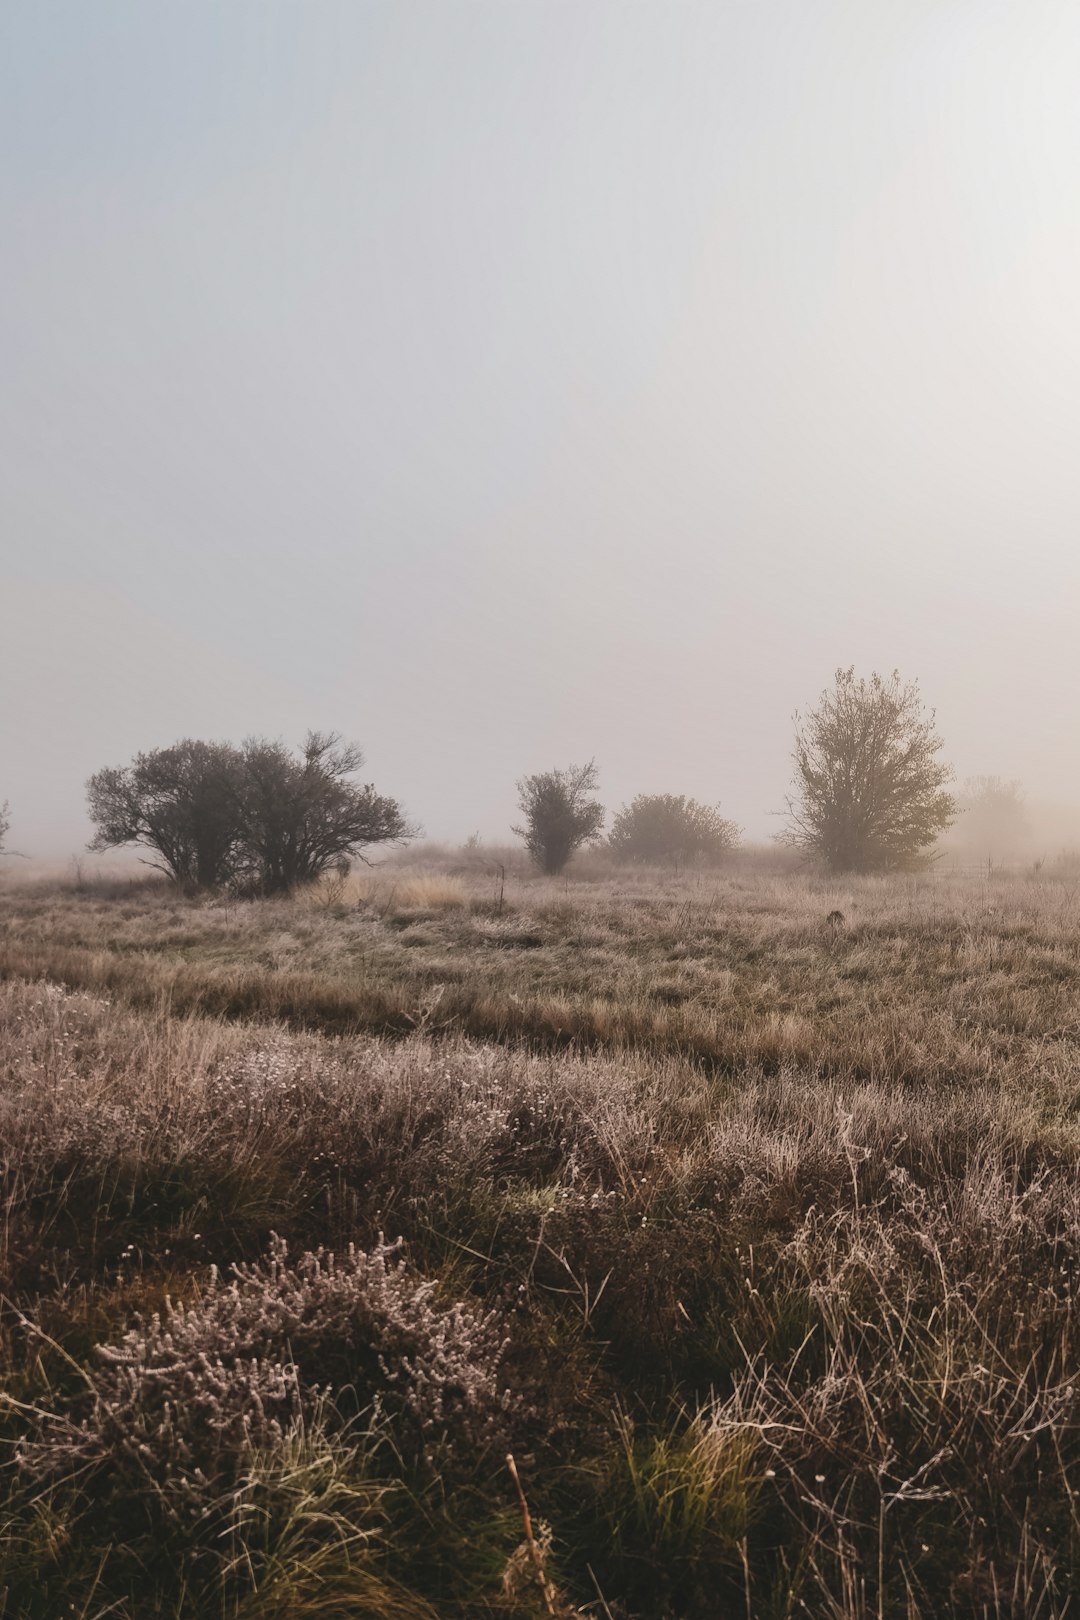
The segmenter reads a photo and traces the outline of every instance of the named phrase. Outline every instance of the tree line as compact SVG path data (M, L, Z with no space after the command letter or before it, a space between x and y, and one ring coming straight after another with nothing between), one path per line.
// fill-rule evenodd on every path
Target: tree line
M787 825L779 839L836 872L906 871L925 863L934 843L956 818L959 803L948 788L953 772L941 757L943 746L932 711L925 710L916 682L904 682L898 674L858 679L851 668L837 670L833 686L804 717L797 715L794 752L795 788L787 800ZM595 799L595 765L527 777L518 786L525 822L517 830L537 864L547 872L559 872L575 849L599 840L605 812ZM607 845L613 853L630 859L717 858L737 842L738 830L710 807L668 795L641 796L616 817Z
M127 766L99 770L87 783L88 809L96 831L88 847L96 852L131 845L150 851L150 862L187 889L229 887L260 894L287 893L381 844L404 842L418 833L397 801L354 779L364 760L359 749L333 733L310 732L297 753L279 742L255 737L238 746L189 739L139 755ZM787 824L779 839L835 872L905 871L926 864L936 841L959 812L934 715L922 702L918 685L899 676L858 678L850 668L840 669L814 709L795 717L794 784L787 801ZM527 775L517 784L521 823L513 828L540 871L560 872L576 851L602 841L606 813L598 798L598 767L593 763ZM618 860L647 862L719 861L737 844L740 830L717 809L681 795L642 793L615 815L605 846ZM985 796L1015 796L1015 786L987 777ZM8 825L7 804L0 806L0 848Z

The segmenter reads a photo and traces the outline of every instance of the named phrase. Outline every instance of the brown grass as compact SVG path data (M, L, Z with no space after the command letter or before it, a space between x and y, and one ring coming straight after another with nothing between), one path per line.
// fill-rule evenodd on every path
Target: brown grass
M516 1454L563 1610L600 1601L616 1616L1067 1616L1080 1598L1080 1417L1075 1285L1080 1259L1080 1132L1076 1117L1080 900L1060 882L916 879L838 884L747 874L675 881L649 872L556 884L517 875L500 898L488 876L398 868L376 875L393 890L261 904L182 900L162 887L106 894L42 885L7 889L0 954L1 1231L9 1440L76 1418L95 1343L118 1341L138 1310L201 1291L208 1263L263 1256L273 1231L299 1248L400 1236L446 1300L473 1299L505 1320ZM341 1613L532 1614L540 1594L523 1579L513 1483L490 1459L434 1496L374 1430L361 1450L377 1480L378 1529L336 1437L333 1391L305 1455L335 1507L305 1506L284 1543L233 1526L230 1561L148 1509L141 1527L109 1520L109 1480L57 1479L43 1498L11 1479L0 1613L169 1614L283 1612ZM259 1461L273 1526L298 1491L295 1452ZM353 1583L338 1554L366 1538Z

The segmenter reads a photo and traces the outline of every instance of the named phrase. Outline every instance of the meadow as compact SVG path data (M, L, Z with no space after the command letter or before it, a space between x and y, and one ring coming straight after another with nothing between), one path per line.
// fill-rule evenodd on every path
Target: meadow
M482 851L416 856L273 901L194 896L132 877L6 881L0 896L0 1482L0 1614L6 1617L344 1617L593 1616L633 1620L1072 1616L1080 1604L1080 1333L1074 1301L1080 1242L1080 881L1067 872L834 879L741 858L718 872L627 871L584 860L565 878L543 879Z

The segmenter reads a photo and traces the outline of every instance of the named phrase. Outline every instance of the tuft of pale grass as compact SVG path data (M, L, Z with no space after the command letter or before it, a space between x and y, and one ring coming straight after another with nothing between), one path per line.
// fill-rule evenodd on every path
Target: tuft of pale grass
M469 901L469 891L463 877L444 871L391 868L387 870L351 872L347 875L329 874L301 893L297 900L306 911L339 913L355 909L384 919L414 910L441 912L462 909Z
M412 873L395 884L395 902L400 909L453 910L463 907L468 901L468 891L462 879L451 874L431 871Z

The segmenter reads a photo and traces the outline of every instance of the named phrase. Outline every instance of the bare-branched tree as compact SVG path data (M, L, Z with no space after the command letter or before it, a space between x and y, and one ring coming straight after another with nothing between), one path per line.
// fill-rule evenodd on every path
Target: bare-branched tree
M153 857L146 862L188 888L211 888L224 882L233 875L241 833L238 817L239 755L230 745L186 739L170 747L139 754L128 767L100 769L87 783L88 810L97 832L88 847L95 852L132 844L150 850Z
M574 853L584 845L599 839L606 811L593 797L598 785L598 774L594 761L587 764L526 776L518 782L519 805L525 823L511 830L524 840L531 858L545 873L554 874L562 870Z
M817 707L804 717L796 716L794 793L787 800L789 825L782 839L823 860L831 871L867 872L910 869L925 864L935 841L956 817L956 802L947 789L953 772L939 757L944 744L936 732L934 714L924 708L916 682L903 682L896 671L886 680L878 675L857 679L850 668L837 670L834 687L823 693Z
M310 732L298 758L279 742L253 738L240 747L189 740L138 756L129 767L101 770L88 782L88 805L97 830L89 848L96 851L133 844L154 852L149 863L189 888L211 888L233 881L261 893L287 892L377 843L406 839L412 831L397 803L350 779L363 763L360 751L332 734Z
M739 829L735 823L722 817L718 809L686 797L667 794L641 794L615 816L608 842L609 847L619 860L682 864L694 861L714 862L723 858L738 843Z
M297 759L282 743L250 738L241 749L241 806L242 854L252 883L263 893L286 892L314 880L336 864L362 854L372 844L405 841L415 834L396 801L351 780L364 761L360 750L334 733L310 732Z
M9 806L7 801L3 801L0 805L0 852L3 852L4 842L10 826Z

